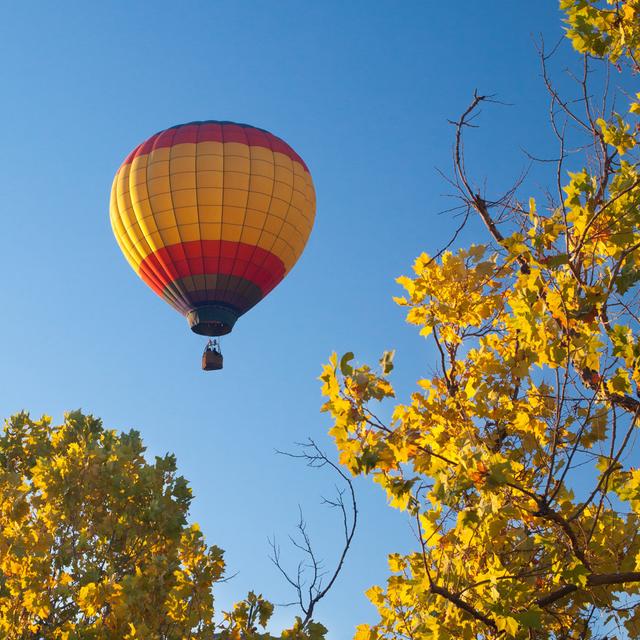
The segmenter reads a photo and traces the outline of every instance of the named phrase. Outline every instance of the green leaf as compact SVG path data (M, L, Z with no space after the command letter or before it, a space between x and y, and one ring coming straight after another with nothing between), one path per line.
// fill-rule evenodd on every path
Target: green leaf
M546 259L545 263L548 267L555 268L564 265L568 264L569 260L568 254L564 253L550 256Z
M516 618L522 626L532 629L542 629L542 611L529 610L518 614L515 616Z
M355 357L353 352L346 352L342 357L340 361L340 369L341 373L345 376L350 376L353 372L353 367L349 363Z
M379 361L381 366L383 375L388 375L392 371L394 367L393 363L393 359L395 355L395 350L384 351L382 358Z

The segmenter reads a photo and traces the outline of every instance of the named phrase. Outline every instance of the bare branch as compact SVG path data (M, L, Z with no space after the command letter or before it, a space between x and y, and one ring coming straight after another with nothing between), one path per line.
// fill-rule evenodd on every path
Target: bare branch
M321 468L328 466L336 472L346 485L344 489L336 488L336 497L332 499L322 498L322 503L340 511L344 538L343 545L334 569L330 574L322 570L322 561L316 557L301 509L297 527L299 539L289 536L292 545L301 551L307 559L307 563L299 562L295 576L291 576L284 568L281 559L281 552L274 539L269 541L272 551L270 558L288 583L294 588L298 598L297 603L304 614L303 629L312 620L315 607L328 593L342 570L356 530L358 513L355 491L351 480L338 465L331 461L311 438L307 442L297 443L300 448L299 453L276 451L281 455L306 461L308 467ZM348 507L344 500L344 494L349 496ZM331 576L323 586L324 575Z

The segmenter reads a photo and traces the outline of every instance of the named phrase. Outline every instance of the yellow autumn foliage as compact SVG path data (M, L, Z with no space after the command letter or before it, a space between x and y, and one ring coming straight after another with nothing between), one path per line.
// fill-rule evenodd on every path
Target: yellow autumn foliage
M627 91L618 96L623 112L603 111L601 97L584 90L579 76L577 101L565 102L551 91L555 131L562 145L574 134L572 163L564 162L568 147L562 146L555 184L540 197L483 199L472 187L463 161L454 166L462 200L486 234L479 244L416 258L412 274L398 279L405 292L394 300L407 311L406 319L432 345L429 372L405 401L395 401L389 353L382 358L380 370L357 364L352 353L340 359L334 354L320 376L340 461L355 475L370 475L385 491L391 506L408 514L418 540L412 553L390 555L387 585L373 587L366 593L378 612L378 623L358 626L355 640L439 640L640 638L640 476L636 443L640 413L640 224L639 103ZM640 42L640 1L562 0L569 40L582 55L585 70L599 56L612 72L637 79ZM467 116L486 98L476 95ZM459 137L466 131L465 115L458 123Z
M6 421L0 440L0 637L7 640L145 640L228 639L255 640L272 638L264 629L274 608L266 599L251 593L217 623L214 618L213 587L224 575L223 553L217 546L208 546L197 524L188 524L187 517L193 494L184 478L178 475L174 456L156 457L152 464L145 459L143 442L137 432L121 433L104 429L99 420L75 411L66 415L63 424L53 425L48 417L33 421L25 412ZM325 628L313 621L303 631L294 626L299 640L323 640Z

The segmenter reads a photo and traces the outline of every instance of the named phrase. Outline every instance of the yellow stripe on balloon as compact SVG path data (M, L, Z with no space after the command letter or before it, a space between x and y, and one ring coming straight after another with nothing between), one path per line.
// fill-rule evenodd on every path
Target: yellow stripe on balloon
M136 271L148 255L170 245L197 240L222 240L247 243L269 251L281 259L287 272L291 269L303 250L313 225L315 212L315 193L310 174L302 164L283 153L260 146L231 142L206 141L195 143L179 143L138 155L121 166L114 180L111 203L111 221L117 240L129 262Z

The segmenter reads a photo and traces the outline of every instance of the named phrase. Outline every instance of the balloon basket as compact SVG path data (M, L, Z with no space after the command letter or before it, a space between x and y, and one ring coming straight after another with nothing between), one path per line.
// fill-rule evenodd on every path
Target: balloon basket
M214 341L210 340L207 345L202 355L202 368L204 371L221 370L223 367L223 358L218 341Z

